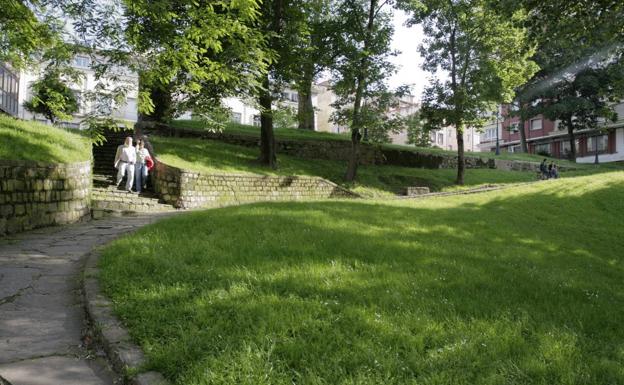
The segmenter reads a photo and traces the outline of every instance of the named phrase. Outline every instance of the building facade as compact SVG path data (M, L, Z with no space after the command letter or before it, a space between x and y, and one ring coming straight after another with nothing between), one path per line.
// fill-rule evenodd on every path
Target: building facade
M503 118L501 122L499 134L501 151L514 152L521 152L520 135L520 129L524 130L526 137L528 152L534 154L541 154L563 159L569 158L570 152L570 145L567 130L557 121L550 121L539 114L524 122L524 127L520 127L519 118L510 116L509 106L502 106ZM607 122L600 124L598 129L575 130L575 144L577 155L576 161L580 163L590 163L595 161L597 153L599 162L624 161L624 101L614 106L619 118L616 122ZM495 151L495 140L491 139L490 133L490 139L482 144L481 151Z
M59 122L62 126L74 128L81 128L81 121L96 108L105 115L132 123L136 122L138 118L138 74L122 67L114 67L109 69L109 75L115 75L115 80L101 82L97 80L94 72L91 68L91 57L84 55L76 55L72 62L72 67L80 71L83 75L81 81L68 84L79 102L79 110L73 115L71 120ZM34 120L44 123L50 123L41 115L32 113L23 107L24 102L30 100L33 96L31 85L41 76L38 71L20 71L19 81L18 106L16 116L26 120ZM128 90L124 104L116 104L107 93L118 87L123 87ZM103 91L95 92L97 85L107 84Z
M19 104L19 86L20 81L19 72L12 70L8 65L0 63L0 112L14 116L18 116Z

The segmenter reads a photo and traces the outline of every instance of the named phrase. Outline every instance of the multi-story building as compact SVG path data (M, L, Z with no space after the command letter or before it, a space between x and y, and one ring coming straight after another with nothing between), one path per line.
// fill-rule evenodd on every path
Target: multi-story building
M82 120L97 106L102 113L108 113L114 118L131 122L136 122L138 117L137 106L138 82L138 74L122 67L116 67L110 68L110 75L114 73L117 78L113 81L106 81L107 85L103 91L95 92L96 86L101 83L97 80L94 72L91 68L91 57L84 55L76 55L72 62L72 67L83 73L81 81L69 84L79 103L79 111L73 115L71 120L59 123L65 127L80 128ZM41 115L34 114L24 108L23 103L33 97L31 86L40 76L38 72L32 71L21 71L19 78L19 92L17 98L17 110L15 115L23 119L34 120L46 123L46 118ZM124 104L116 105L112 98L108 96L107 90L110 91L118 87L123 87L127 89L126 100Z
M8 65L0 63L0 112L11 115L17 116L19 107L19 86L20 80L18 71L13 71Z
M524 122L524 127L519 127L519 118L515 116L509 116L509 106L502 106L503 118L499 134L501 151L516 152L521 151L520 138L520 129L524 129L529 153L548 155L559 158L569 158L570 148L567 130L557 121L548 120L541 115L534 116ZM594 163L597 152L599 162L624 161L624 102L620 102L615 107L618 117L617 122L604 122L596 129L575 130L577 157L576 161L582 163ZM490 141L482 146L482 151L495 151L495 141Z

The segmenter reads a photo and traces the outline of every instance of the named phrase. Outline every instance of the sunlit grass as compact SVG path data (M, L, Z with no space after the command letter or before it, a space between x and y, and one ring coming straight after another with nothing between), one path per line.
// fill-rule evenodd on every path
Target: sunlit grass
M624 211L624 171L548 182L485 194L414 201L339 201L247 205L185 214L152 225L105 248L101 261L103 286L134 339L141 344L149 358L148 368L161 371L176 384L372 384L624 384L624 240L621 228Z
M365 196L377 197L394 195L401 192L405 186L427 186L433 191L441 191L457 189L454 183L457 171L451 169L424 169L390 166L359 166L357 183L345 183L343 177L346 170L346 162L304 159L282 155L278 155L278 169L272 170L261 166L255 161L259 155L257 149L231 145L215 141L192 139L153 137L151 139L159 159L165 163L185 169L209 173L219 172L238 173L250 173L270 175L310 175L323 177ZM466 184L463 188L475 187L486 184L498 184L523 182L535 180L535 172L511 172L489 169L468 169L466 173Z
M89 160L91 156L91 145L88 139L74 132L64 129L29 121L23 121L6 116L0 115L0 159L11 160L27 160L54 163L66 163Z
M275 135L277 139L310 140L318 140L351 141L349 133L335 133L275 127ZM465 155L468 157L474 157L537 162L541 162L544 157L536 154L514 153L503 151L498 156L491 152L474 152L466 151ZM425 153L455 156L457 155L457 151L446 150L438 147L416 147L411 145L383 144L382 147L390 149L395 149ZM234 123L228 123L222 132L227 133L259 137L260 135L260 127ZM196 130L206 130L205 124L200 121L194 120L174 120L171 124L173 128L178 128ZM547 159L554 162L563 165L580 167L566 160L552 158Z

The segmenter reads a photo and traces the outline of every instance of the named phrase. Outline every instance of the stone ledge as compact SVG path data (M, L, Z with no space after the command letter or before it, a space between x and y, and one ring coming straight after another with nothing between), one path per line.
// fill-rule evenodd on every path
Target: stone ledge
M97 276L100 272L96 265L100 255L99 251L94 250L87 255L82 282L86 313L93 326L93 332L101 343L115 371L123 375L140 370L146 363L146 359L141 349L132 342L128 333L121 323L114 315L111 302L105 296L101 294ZM169 385L168 381L159 373L152 371L141 373L131 378L129 382L134 385Z

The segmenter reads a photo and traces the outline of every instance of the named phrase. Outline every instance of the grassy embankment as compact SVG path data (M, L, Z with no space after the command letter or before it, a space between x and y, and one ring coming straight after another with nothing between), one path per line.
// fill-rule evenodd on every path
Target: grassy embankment
M255 161L258 155L258 149L231 145L215 141L191 139L153 137L149 139L155 147L159 159L165 163L185 169L206 172L251 173L269 175L309 175L323 177L368 197L380 197L393 195L400 192L402 188L409 186L428 186L433 191L442 191L458 189L454 184L456 171L452 169L425 169L389 166L359 166L357 183L344 183L343 178L346 167L346 162L304 159L282 155L278 156L278 170L271 170L260 166ZM492 184L516 183L535 180L535 174L531 172L512 172L489 169L466 170L466 184L463 188Z
M91 144L86 138L75 132L61 128L28 121L23 121L0 115L0 159L11 160L27 160L51 163L69 163L89 160L91 156Z
M624 244L621 225L624 214L624 171L547 182L482 194L413 201L341 201L297 203L258 204L190 213L162 221L112 243L103 252L101 281L118 314L150 358L148 368L161 371L176 384L387 384L455 385L516 384L571 384L599 385L624 383Z
M281 139L308 140L326 140L349 141L351 137L347 134L340 134L276 127L275 132L276 138ZM502 152L497 157L493 153L473 152L466 151L466 156L473 156L493 158L509 160L516 160L537 162L541 162L544 157L540 155L519 153L512 153ZM382 144L383 147L417 152L450 155L457 155L456 151L445 150L437 147L419 147L402 145L386 144ZM260 133L260 127L233 123L229 123L224 130L225 133L230 133L250 136L259 137ZM180 128L196 130L206 130L205 126L201 121L187 120L175 120L170 124L175 128ZM572 165L572 163L560 159L548 159L562 165Z

